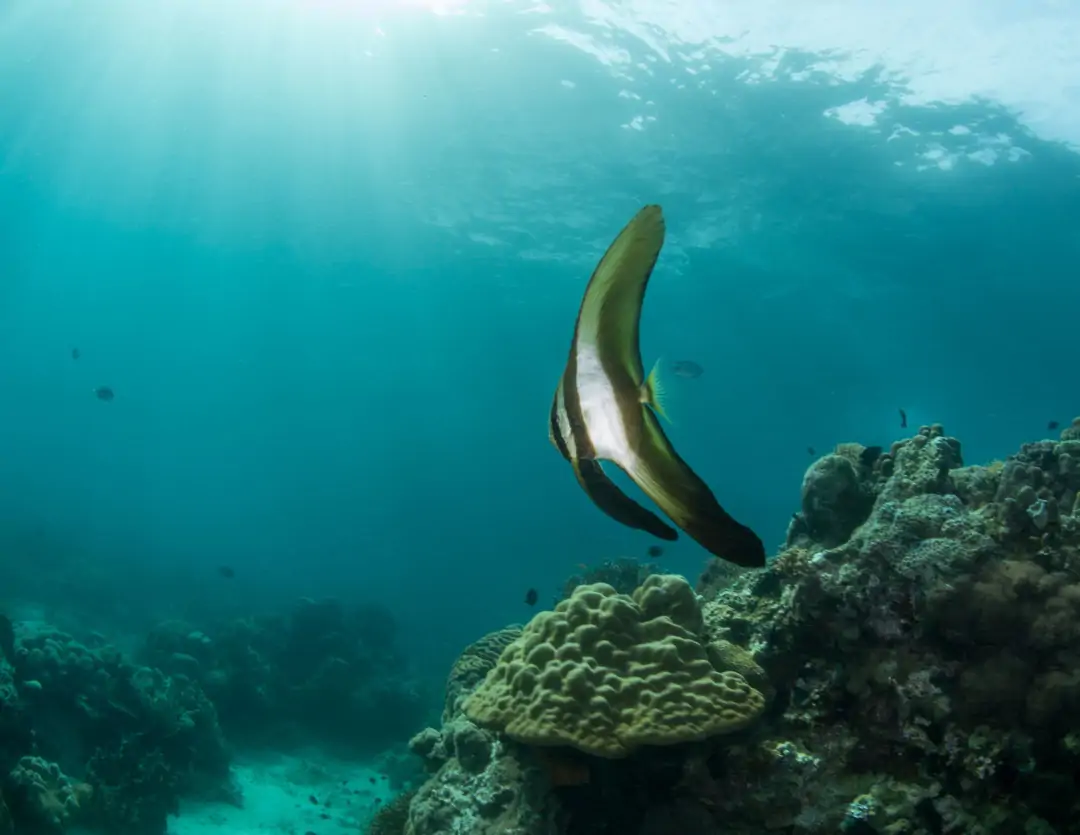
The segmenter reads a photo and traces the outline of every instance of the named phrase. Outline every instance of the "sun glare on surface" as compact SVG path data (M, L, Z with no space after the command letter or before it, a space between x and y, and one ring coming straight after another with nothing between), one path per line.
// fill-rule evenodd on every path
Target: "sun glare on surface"
M325 240L337 235L346 240L353 196L373 190L394 194L393 184L410 176L422 137L453 134L451 95L436 68L453 64L462 29L447 30L440 21L464 8L464 0L238 0L227 4L202 0L163 0L153 3L105 0L98 6L68 9L19 0L0 10L0 80L43 91L34 100L14 98L7 109L0 173L37 178L66 206L93 207L96 215L124 224L148 217L210 240L237 240L239 232L268 240L290 234ZM434 130L431 121L446 110L447 118ZM37 163L48 156L47 170Z
M467 12L468 0L297 0L299 7L311 10L363 17L374 17L410 8L424 10L437 15L461 14Z

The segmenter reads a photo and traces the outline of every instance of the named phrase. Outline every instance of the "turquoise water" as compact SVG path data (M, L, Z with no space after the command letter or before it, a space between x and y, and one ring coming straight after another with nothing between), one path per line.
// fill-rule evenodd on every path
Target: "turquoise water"
M591 505L546 437L547 415L587 276L606 245L643 203L662 203L670 233L644 307L644 361L690 359L706 368L700 379L668 378L673 441L730 510L775 549L794 509L808 453L848 440L887 445L900 436L899 407L913 426L938 420L964 441L970 462L1002 455L1080 412L1075 376L1080 202L1079 18L1064 5L1004 3L932 11L930 4L836 3L816 11L797 3L528 5L317 2L54 2L0 1L0 539L6 595L106 623L136 626L167 616L272 610L300 595L382 600L399 615L416 659L446 660L481 632L530 615L523 592L536 586L544 603L579 563L643 553L653 540L611 522ZM667 568L695 577L708 555L684 536L661 559ZM115 401L95 398L96 386L114 388Z

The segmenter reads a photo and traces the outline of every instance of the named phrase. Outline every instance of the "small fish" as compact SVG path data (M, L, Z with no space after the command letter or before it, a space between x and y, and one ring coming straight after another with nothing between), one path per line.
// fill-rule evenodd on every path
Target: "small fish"
M220 565L217 570L219 575L226 579L234 579L236 575L235 571L232 567L225 565Z
M111 401L114 399L115 395L112 389L107 386L93 388L94 395L100 400L105 401Z
M816 451L814 447L813 446L809 446L805 449L807 449L807 453L811 456L815 456L816 455Z
M611 244L590 278L578 314L568 361L556 391L549 417L549 439L573 469L580 485L598 507L616 521L670 542L679 538L676 530L621 491L602 469L601 461L610 461L620 468L682 529L712 554L742 566L757 567L765 565L765 549L759 537L724 511L710 489L674 450L658 419L665 416L657 366L646 376L642 364L638 337L643 297L664 241L665 225L660 206L650 205L640 210Z
M648 557L653 558L659 558L664 554L664 550L661 546L657 545L651 545L647 550Z
M74 360L78 360L81 356L81 351L76 347L71 349L71 358Z
M872 467L877 460L883 453L883 448L880 446L872 446L864 448L860 454L860 461L863 466L868 467Z
M313 804L318 806L319 802L315 795L309 795L309 802Z
M369 781L371 784L375 784L376 782L376 778L374 777L369 777Z
M538 591L534 588L529 588L525 596L525 603L529 606L533 606L537 603L538 599Z
M1047 423L1047 429L1051 431L1058 429L1060 425L1059 421L1052 420Z
M582 562L583 563L579 563L575 566L581 571L587 571L588 567L588 565Z
M704 372L703 367L694 361L688 360L679 360L672 363L672 372L677 376L686 379L695 379L701 376Z
M900 428L907 428L907 416L905 410L901 408L899 409L900 423Z

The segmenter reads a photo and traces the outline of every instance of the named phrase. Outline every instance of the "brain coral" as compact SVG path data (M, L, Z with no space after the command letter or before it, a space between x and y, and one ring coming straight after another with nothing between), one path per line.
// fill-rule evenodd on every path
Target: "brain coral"
M466 648L454 663L447 680L443 719L444 724L449 723L459 711L464 698L480 683L494 666L506 646L521 635L522 629L520 625L514 624L486 635Z
M494 668L466 701L463 710L474 722L499 730L521 743L549 746L566 745L600 757L621 758L643 745L666 745L698 740L739 729L751 723L764 709L764 696L735 671L715 668L702 635L702 613L696 597L684 577L653 574L629 597L602 583L580 586L551 612L540 612L505 650Z

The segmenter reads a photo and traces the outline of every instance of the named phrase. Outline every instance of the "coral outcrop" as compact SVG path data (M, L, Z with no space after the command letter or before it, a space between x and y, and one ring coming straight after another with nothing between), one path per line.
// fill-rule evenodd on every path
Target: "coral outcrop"
M161 835L166 829L166 818L184 795L213 795L230 786L229 756L213 706L197 684L182 675L171 676L135 663L93 634L82 641L39 622L20 622L12 627L10 644L3 652L10 662L0 662L0 762L0 791L16 831L60 832L76 824L142 835ZM153 765L158 778L150 783L145 777Z
M652 574L630 597L605 584L580 586L551 612L540 612L502 654L497 664L463 706L465 714L477 723L498 730L517 742L539 746L568 746L599 757L620 758L645 745L669 745L702 739L747 727L763 711L765 698L736 671L715 666L720 655L710 653L702 637L703 619L693 591L682 577Z
M711 632L749 645L788 703L770 727L771 740L729 754L725 767L739 779L720 776L712 782L727 800L717 808L728 832L750 833L765 825L809 833L835 831L840 825L866 832L940 833L1070 832L1080 807L1070 798L1080 763L1076 662L1080 649L1080 519L1073 513L1080 482L1080 443L1068 439L1028 444L1008 460L983 467L963 467L959 442L934 425L897 444L862 475L859 489L874 497L870 512L845 540L827 545L796 525L789 547L766 569L737 579L705 605Z
M650 813L655 825L681 825L702 812L692 801L675 805L651 801L682 779L684 767L723 745L722 739L759 719L771 689L753 658L729 641L707 641L700 602L682 577L653 575L629 596L603 583L580 586L552 612L541 613L523 629L515 627L489 635L467 649L449 679L447 709L441 729L427 728L410 743L433 775L410 800L406 835L478 834L559 835L625 829L627 823ZM621 810L612 808L602 799L636 787L640 797ZM489 650L503 647L497 659Z
M647 599L671 580L651 577L633 598L602 586L581 586L552 613L542 613L507 645L487 676L449 711L442 730L428 729L412 743L435 774L410 802L406 833L512 832L516 835L747 835L774 830L800 835L847 832L859 835L1044 835L1080 831L1080 567L1080 419L1053 440L1026 445L1004 462L965 467L959 442L935 424L885 450L846 444L810 467L784 550L762 570L723 571L711 566L697 586L702 596L660 593L663 615ZM685 658L699 674L679 683L738 675L740 693L755 692L753 716L744 731L710 737L703 729L726 709L722 697L694 720L694 732L666 737L676 744L635 746L666 738L625 730L624 702L668 704L669 726L680 727L686 705L656 697L664 688L640 684ZM672 638L680 647L636 654L635 647ZM665 624L653 636L650 619Z
M237 620L200 629L177 621L163 623L150 634L140 658L167 673L181 674L199 683L214 703L229 738L240 743L279 747L320 742L348 754L374 752L410 736L423 722L427 704L426 696L411 675L396 642L396 626L392 615L381 606L368 605L349 611L337 601L301 599L289 615Z

